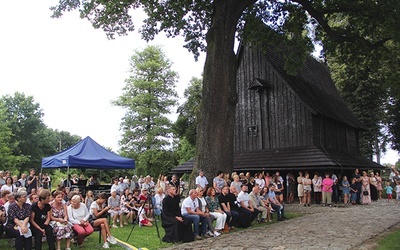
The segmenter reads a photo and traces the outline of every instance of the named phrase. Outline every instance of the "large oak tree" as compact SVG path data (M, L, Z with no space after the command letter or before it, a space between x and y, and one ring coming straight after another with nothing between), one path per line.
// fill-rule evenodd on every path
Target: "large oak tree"
M89 19L95 28L101 28L112 38L114 34L123 35L134 29L134 9L143 9L148 16L141 29L144 39L149 40L161 31L172 37L180 35L185 38L187 48L197 57L201 51L206 51L206 59L204 67L203 90L201 112L198 120L197 149L196 167L200 167L205 170L207 176L212 176L219 170L230 172L233 166L233 147L235 108L237 100L236 89L236 60L234 48L235 37L260 40L281 43L285 39L287 46L293 47L293 52L286 55L288 70L293 63L299 63L312 48L311 42L324 44L325 53L331 53L339 43L350 54L383 49L389 41L399 39L400 1L396 0L379 1L367 0L332 0L328 1L290 0L275 1L259 0L217 0L211 1L195 0L95 0L63 0L53 9L55 17L60 17L63 12L79 9L81 17ZM270 32L259 25L268 25L271 31L281 35L278 39ZM245 27L249 31L249 36L242 36ZM336 25L343 21L347 25Z

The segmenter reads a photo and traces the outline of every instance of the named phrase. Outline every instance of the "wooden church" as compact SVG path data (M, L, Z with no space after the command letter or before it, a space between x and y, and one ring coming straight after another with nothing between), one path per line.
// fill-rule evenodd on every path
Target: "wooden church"
M285 62L282 54L272 49L263 52L241 45L238 54L237 88L238 100L236 111L235 138L234 170L240 172L256 172L265 170L271 173L278 171L284 172L301 170L325 172L330 171L337 173L352 172L357 168L364 170L381 170L382 166L364 157L359 154L359 131L365 129L341 98L331 78L327 67L310 56L306 60L295 76L287 74L284 68ZM176 173L190 172L194 164L192 160L172 170Z

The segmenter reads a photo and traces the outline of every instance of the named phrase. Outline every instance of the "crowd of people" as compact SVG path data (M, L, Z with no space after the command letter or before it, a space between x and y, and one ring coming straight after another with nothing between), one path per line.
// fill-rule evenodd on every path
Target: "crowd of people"
M400 174L393 169L387 181L383 180L378 173L355 170L352 176L338 175L331 173L326 173L322 176L317 173L300 172L295 176L289 172L284 179L278 171L271 176L268 172L260 172L253 175L249 173L237 173L227 174L220 171L214 178L208 179L201 170L195 180L195 186L185 192L187 188L184 182L175 175L170 178L161 174L156 181L152 176L115 177L110 181L110 194L100 193L96 195L90 190L83 195L77 186L80 180L85 180L84 176L70 175L56 188L52 188L51 176L45 174L39 178L34 169L30 169L29 175L23 173L19 178L8 171L4 172L0 171L0 236L4 231L9 238L15 238L15 249L31 249L33 240L35 249L40 250L42 246L42 239L44 235L50 250L61 248L61 241L65 240L66 250L70 250L71 242L83 246L85 238L96 229L101 231L103 242L103 248L109 248L109 243L117 244L109 228L119 228L136 222L141 226L153 226L155 218L160 218L165 234L162 240L166 242L186 242L211 237L216 237L237 227L247 228L253 223L267 223L272 221L271 218L274 213L278 221L285 220L285 203L292 203L298 200L299 204L303 206L319 205L330 206L335 203L354 204L368 204L382 197L383 189L389 200L396 197L396 203L400 198ZM95 174L86 183L92 186L101 184ZM207 182L212 179L212 183Z

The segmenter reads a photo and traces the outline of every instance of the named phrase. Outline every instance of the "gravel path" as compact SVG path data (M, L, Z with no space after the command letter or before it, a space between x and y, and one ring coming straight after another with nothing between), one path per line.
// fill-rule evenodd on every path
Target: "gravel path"
M246 250L244 249L261 249L288 250L292 249L299 250L326 249L335 250L350 249L354 250L359 249L369 249L364 243L397 225L400 221L399 210L400 212L400 204L391 203L381 200L370 205L365 205L328 207L324 207L316 205L309 207L304 207L297 204L287 204L285 208L285 212L294 213L303 213L304 216L256 228L252 228L242 231L225 234L215 238L211 238L188 243L175 245L166 249L194 249L198 250L219 249Z

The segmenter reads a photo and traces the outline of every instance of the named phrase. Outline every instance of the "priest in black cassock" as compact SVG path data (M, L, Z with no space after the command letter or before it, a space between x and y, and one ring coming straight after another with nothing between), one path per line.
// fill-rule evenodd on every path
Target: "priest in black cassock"
M168 188L168 193L162 202L162 212L161 216L162 222L162 226L165 231L165 236L161 239L165 242L177 242L181 241L185 242L194 241L192 225L190 221L185 221L181 214L181 210L179 206L180 201L180 197L176 193L176 188L171 185Z

